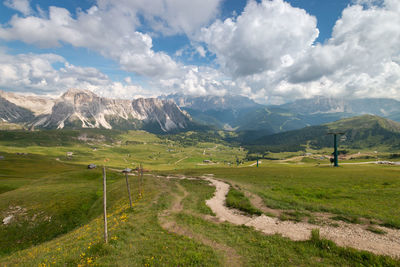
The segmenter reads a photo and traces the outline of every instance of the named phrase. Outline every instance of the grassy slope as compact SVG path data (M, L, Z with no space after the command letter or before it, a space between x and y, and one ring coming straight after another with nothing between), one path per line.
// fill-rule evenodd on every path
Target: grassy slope
M222 265L225 258L230 256L213 249L196 240L172 233L166 231L159 226L157 216L159 212L170 206L171 200L171 195L166 193L176 190L175 181L146 176L145 182L144 198L135 200L134 211L129 211L126 198L109 208L109 231L110 241L108 245L102 243L102 220L101 216L67 234L46 243L15 253L8 257L0 258L0 265L19 265L32 266L41 264L62 265L89 265L110 266L217 266ZM204 200L208 198L213 188L202 182L180 181L192 199L202 200L200 205L192 205L185 201L185 212L173 215L179 226L212 241L220 247L228 247L238 254L242 265L261 266L335 266L366 265L371 264L393 266L399 263L387 257L379 257L371 254L348 249L337 248L333 243L317 240L302 242L294 242L276 235L272 236L267 236L248 227L234 226L228 223L217 224L202 219L199 215L210 213L205 208ZM125 189L122 183L113 193L120 193Z
M83 132L90 138L85 141L77 139L83 134L76 131L61 131L25 132L0 132L0 155L5 152L8 153L32 153L46 156L55 160L57 158L62 162L81 164L86 164L93 163L99 165L104 164L104 159L108 160L107 165L117 168L136 167L141 163L145 165L147 169L154 170L159 170L191 168L204 168L203 160L212 160L219 163L213 166L222 166L228 162L234 162L237 156L242 159L246 153L234 147L230 147L226 145L207 142L198 142L193 146L184 146L177 142L161 139L154 135L141 131L117 132L113 131L107 132L100 131L97 135L95 131L88 130ZM72 152L75 154L70 159L66 157L66 152ZM43 136L39 134L43 132Z
M37 155L18 156L13 154L6 154L6 159L1 162L0 169L0 178L1 182L0 191L0 210L1 218L5 218L16 211L12 222L8 225L0 224L0 254L6 254L27 247L44 242L69 231L80 225L89 221L101 213L101 198L102 194L101 175L101 170L88 170L83 166L62 163ZM110 174L108 182L111 189L114 183L120 183L122 177L118 174ZM110 198L112 204L115 198Z
M268 205L274 208L322 211L327 211L339 214L358 216L377 219L394 226L400 227L400 214L393 211L398 209L398 204L400 200L400 171L398 167L367 165L349 165L337 168L333 168L326 166L317 167L313 165L264 164L259 168L219 168L203 170L187 170L187 174L194 175L206 173L213 173L218 177L239 183L244 187L260 195Z
M102 190L100 169L88 170L84 164L93 163L100 165L104 164L104 159L108 159L107 165L116 168L122 168L128 166L136 167L142 162L146 169L175 169L188 167L206 167L200 165L204 159L212 159L217 161L234 160L235 155L239 155L245 153L237 149L213 143L199 143L193 147L185 147L176 142L163 140L154 135L139 131L120 132L94 131L86 130L81 132L75 131L52 131L34 132L18 131L0 132L2 138L0 142L0 154L6 158L0 161L0 215L2 219L17 211L13 222L9 225L0 225L0 255L8 254L18 250L50 240L75 228L89 221L101 213L101 202ZM111 187L123 183L121 175L110 173L108 181ZM72 158L67 158L65 153L70 151L74 153ZM77 139L84 136L88 140L82 140ZM15 153L25 153L19 156ZM116 199L110 198L111 203Z
M367 115L355 117L340 120L336 122L315 126L306 127L302 129L266 136L254 141L253 146L248 146L253 150L261 149L263 151L296 151L303 150L308 146L315 149L319 149L332 146L333 139L331 135L326 134L330 132L345 132L346 140L340 141L339 144L346 148L361 149L367 148L372 150L379 150L394 151L400 149L400 123L396 122L376 116Z
M252 206L249 199L240 191L232 187L230 187L229 191L226 197L226 206L240 210L251 215L255 214L256 215L261 215L262 213L261 211Z
M176 168L200 168L187 171L191 173L215 173L221 177L227 177L261 195L273 205L303 208L324 208L357 214L361 205L366 202L363 212L385 217L390 208L398 202L398 170L392 167L372 166L362 166L334 169L310 167L294 167L286 165L270 165L265 168L220 168L206 169L196 164L211 155L222 160L230 160L240 151L236 149L210 143L201 143L194 147L184 147L173 142L161 143L157 137L139 132L131 132L121 137L121 144L89 144L40 147L31 145L17 147L4 141L0 145L0 154L5 156L0 165L0 176L2 188L0 195L0 214L7 213L10 206L20 205L28 210L28 221L32 221L33 214L40 214L39 219L30 225L20 224L18 231L28 237L24 239L10 235L10 229L0 228L2 247L0 257L0 265L20 265L31 266L43 263L57 265L68 265L87 264L128 266L126 265L209 266L221 265L225 256L198 241L167 232L160 227L156 215L171 205L171 193L176 191L175 181L146 176L144 199L138 199L136 178L130 176L135 205L134 212L128 209L125 182L121 175L109 171L108 189L110 245L104 245L102 241L101 170L87 170L83 164L90 162L101 164L106 157L110 158L107 164L124 168L129 153L132 161L140 160L153 169L170 170ZM325 245L324 241L293 242L279 236L266 236L246 227L239 227L228 224L216 224L204 220L199 214L213 214L204 201L213 195L214 189L203 182L183 180L179 182L190 193L183 201L185 212L173 216L178 224L222 245L232 247L241 258L244 265L295 265L319 266L332 265L356 265L374 262L378 265L396 265L389 258L372 256L366 253L337 249L331 244ZM368 201L365 195L376 188L385 190L375 194L375 200L380 201L381 212L377 210L378 203L372 206L373 199ZM353 210L342 210L346 201L356 204ZM76 155L70 160L65 159L65 151L76 151ZM316 190L331 197L329 201L314 194ZM336 202L337 194L350 195L342 202ZM189 157L176 165L172 163L181 158L183 154ZM23 156L15 155L14 152L36 153ZM129 139L138 143L124 145ZM158 160L151 159L159 152ZM50 215L53 220L45 223ZM93 151L92 146L98 147L97 151ZM334 206L324 207L329 202ZM332 191L336 185L339 191ZM392 214L395 223L398 218ZM175 150L167 153L168 148Z
M169 195L161 194L161 190L166 190L165 185L154 180L145 179L144 198L138 199L136 194L134 200L134 211L130 210L125 197L108 209L109 245L104 244L102 230L103 225L101 216L67 234L40 245L17 252L8 257L0 258L0 265L21 265L32 266L41 264L64 265L79 265L77 264L107 266L111 265L124 266L146 266L163 264L169 266L191 266L195 265L210 266L218 265L217 255L210 248L197 243L187 238L168 233L159 226L157 220L157 213L166 207L170 201ZM123 183L108 194L121 196L126 189Z

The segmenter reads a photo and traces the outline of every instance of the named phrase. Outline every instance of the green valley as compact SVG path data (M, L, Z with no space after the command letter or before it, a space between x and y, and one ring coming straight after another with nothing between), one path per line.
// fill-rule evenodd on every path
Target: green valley
M240 146L233 132L191 132L169 135L156 135L141 131L127 131L84 129L82 130L0 131L0 154L0 213L4 222L0 227L0 264L8 266L21 265L59 266L63 265L102 266L115 265L154 266L165 265L214 266L255 265L260 266L297 265L323 266L330 265L376 265L395 266L399 264L394 252L386 252L342 247L329 240L330 236L323 231L351 227L366 233L366 241L371 235L384 240L395 235L400 227L400 219L396 212L400 198L399 166L371 164L357 164L361 159L342 159L342 167L332 169L327 159L322 160L320 155L328 153L329 147L306 150L309 156L304 156L304 151L268 153L279 160L260 159L259 166L249 158L249 151ZM233 209L241 210L245 216L269 216L279 224L287 222L294 227L304 224L323 232L310 232L298 242L285 234L264 234L256 227L218 221L220 214L207 204L217 190L209 180L213 176L231 187L225 204ZM109 244L103 242L102 201L102 177L101 168L104 164L107 169ZM124 176L120 171L127 167L134 169L142 164L145 168L143 195L139 194L139 180L136 172L129 176L134 208L130 210ZM380 125L389 131L397 131L397 125L383 120ZM347 120L328 125L332 129L347 126ZM389 160L393 152L379 152L379 157ZM95 164L98 168L88 169L87 164ZM363 161L375 161L373 157Z

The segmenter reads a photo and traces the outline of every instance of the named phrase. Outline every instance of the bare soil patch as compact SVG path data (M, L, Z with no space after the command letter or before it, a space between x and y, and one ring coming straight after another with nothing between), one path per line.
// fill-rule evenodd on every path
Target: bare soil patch
M224 266L230 267L241 266L241 259L234 249L224 244L219 243L209 239L200 234L194 232L187 228L177 224L173 219L171 215L175 213L183 212L182 200L188 196L188 192L178 183L176 183L177 187L182 193L183 191L183 195L174 194L175 198L170 209L169 210L165 210L158 216L161 227L170 232L190 238L195 240L205 245L210 247L224 255Z

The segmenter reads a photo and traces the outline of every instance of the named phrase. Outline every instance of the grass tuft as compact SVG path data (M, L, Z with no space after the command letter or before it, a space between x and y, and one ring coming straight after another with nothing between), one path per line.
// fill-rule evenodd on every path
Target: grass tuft
M226 201L226 205L231 208L234 208L249 214L252 215L261 215L262 213L261 211L252 206L252 205L247 197L240 191L239 191L232 187L230 187L230 189L227 195Z
M387 232L383 230L378 228L371 225L367 227L367 230L374 233L382 235L386 234Z
M387 222L380 224L380 226L381 226L393 229L400 229L400 224L396 222L391 221Z
M359 224L360 222L359 218L355 216L348 216L338 215L330 218L333 220L340 221L348 222L347 223Z
M311 237L310 242L316 247L322 250L327 251L336 255L351 262L356 266L398 266L398 262L390 257L381 256L365 251L359 251L355 249L351 248L346 248L337 246L333 241L321 238L320 235L319 229L313 229L311 233Z

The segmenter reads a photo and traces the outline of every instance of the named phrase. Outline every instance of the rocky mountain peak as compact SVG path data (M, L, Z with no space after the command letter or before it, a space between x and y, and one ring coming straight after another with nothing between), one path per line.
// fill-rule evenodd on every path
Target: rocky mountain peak
M73 89L70 89L62 95L60 101L66 101L73 102L77 104L81 103L90 102L96 100L100 99L99 98L97 95L92 92L88 90L84 90L72 88Z
M41 105L38 101L43 99L32 97L35 101L30 100L31 104L25 108L21 108L22 103L14 104L2 98L4 103L3 108L0 113L4 115L0 118L7 121L13 120L20 122L26 122L30 126L42 128L101 128L138 129L147 128L157 132L166 132L184 129L193 124L190 117L179 108L173 101L154 98L145 99L145 98L130 100L113 99L101 97L90 91L73 88L63 94L57 99L48 100L51 105L47 105L47 112L38 112L35 116L31 113L36 107ZM23 103L24 96L16 94L11 99L20 99Z
M43 114L47 114L51 113L52 108L56 100L50 97L33 95L17 94L18 93L7 92L0 90L0 97L17 106L28 110L32 112L36 117Z

